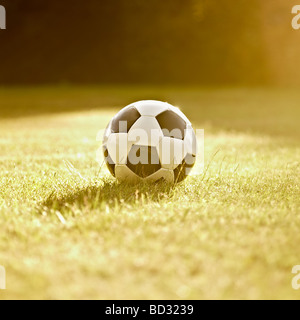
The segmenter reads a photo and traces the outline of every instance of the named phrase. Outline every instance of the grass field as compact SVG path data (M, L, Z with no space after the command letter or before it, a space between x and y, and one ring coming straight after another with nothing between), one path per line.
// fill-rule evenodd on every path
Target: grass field
M136 299L203 299L300 298L300 292L292 289L292 267L300 263L300 93L295 90L264 88L222 88L192 88L74 87L63 86L32 88L0 88L0 265L5 266L7 275L7 291L0 291L0 299ZM184 183L171 187L163 184L131 186L117 183L109 174L105 167L100 168L95 159L99 144L96 140L97 131L104 127L117 110L129 103L141 99L161 99L182 107L196 128L205 128L205 172L201 175L197 167Z

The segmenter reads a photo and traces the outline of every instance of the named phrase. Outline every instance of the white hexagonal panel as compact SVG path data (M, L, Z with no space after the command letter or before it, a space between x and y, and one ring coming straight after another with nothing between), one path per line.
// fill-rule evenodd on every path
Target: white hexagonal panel
M161 129L155 117L142 116L137 120L131 128L128 133L128 140L133 144L137 144L141 146L158 146L159 142L163 136L162 130Z
M162 112L168 110L169 106L169 104L164 102L152 100L145 100L133 104L142 116L156 116Z

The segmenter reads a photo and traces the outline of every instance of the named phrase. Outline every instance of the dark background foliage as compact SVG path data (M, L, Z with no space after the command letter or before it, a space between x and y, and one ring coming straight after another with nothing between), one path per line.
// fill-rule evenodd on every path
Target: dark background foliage
M268 14L264 15L267 0L262 5L262 0L88 0L83 1L75 0L54 1L28 0L0 0L0 4L5 5L7 12L7 30L0 30L0 83L55 83L59 82L86 83L147 83L248 84L270 83L272 76L267 49L266 37L263 17L267 18ZM283 22L290 27L290 14L291 4L287 7L288 20Z

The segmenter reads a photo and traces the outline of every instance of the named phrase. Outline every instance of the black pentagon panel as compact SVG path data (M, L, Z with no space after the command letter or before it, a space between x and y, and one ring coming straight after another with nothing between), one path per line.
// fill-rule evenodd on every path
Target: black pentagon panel
M161 166L157 150L155 147L143 146L134 145L131 149L128 155L127 162L127 167L137 175L142 178L145 178L151 175L161 169Z
M113 176L115 177L115 165L113 161L110 156L106 146L103 146L104 160L106 164L108 169Z
M178 165L174 170L174 179L175 183L178 183L182 181L186 178L193 167L195 163L196 158L194 155L188 154L187 154L185 158L182 163L183 164Z
M130 107L120 111L112 121L111 129L112 133L128 133L128 132L132 126L141 116L140 114L135 107Z
M184 139L185 131L187 125L184 119L182 118L174 112L170 110L167 110L157 116L156 118L163 132L164 136L171 137L178 139Z

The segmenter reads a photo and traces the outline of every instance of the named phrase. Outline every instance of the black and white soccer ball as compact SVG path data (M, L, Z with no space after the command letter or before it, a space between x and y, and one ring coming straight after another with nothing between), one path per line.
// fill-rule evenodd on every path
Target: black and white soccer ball
M195 163L197 150L196 136L191 124L187 117L177 108L167 103L158 101L147 100L138 102L128 105L115 115L106 128L103 139L103 149L105 161L111 174L120 181L137 182L141 180L152 181L164 180L170 183L178 183L185 179L188 175Z

